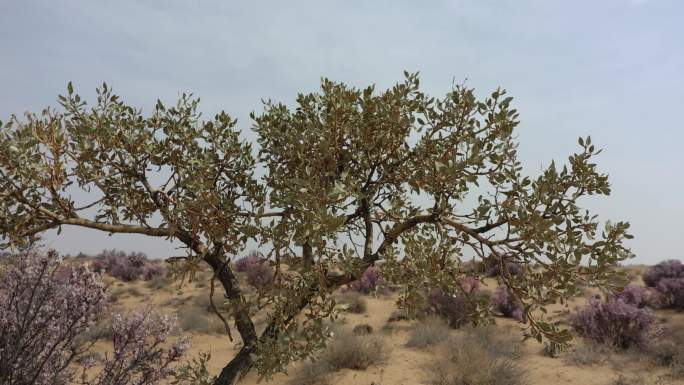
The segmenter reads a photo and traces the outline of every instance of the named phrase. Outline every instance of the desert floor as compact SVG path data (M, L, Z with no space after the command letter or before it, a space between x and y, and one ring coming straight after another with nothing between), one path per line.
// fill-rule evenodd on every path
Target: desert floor
M222 325L207 308L209 291L206 276L201 276L199 280L181 285L169 281L156 283L140 281L126 283L107 277L112 293L115 298L114 308L120 310L142 309L150 305L159 311L178 314L181 325L191 339L189 358L201 352L210 352L209 370L214 374L218 374L223 366L234 356L239 347L238 342L230 342L221 329ZM396 295L385 296L364 296L368 306L363 314L343 312L340 321L341 327L352 329L355 325L368 324L373 328L373 334L382 338L387 356L383 363L371 366L365 370L354 370L344 369L334 372L329 378L329 383L345 385L359 384L392 385L430 384L431 365L440 353L436 346L421 349L405 347L411 332L418 321L387 321L396 309ZM605 353L600 360L584 357L587 353L586 344L581 338L575 338L571 350L561 353L560 358L551 358L544 355L540 344L530 340L525 342L525 354L519 362L524 367L528 385L564 384L591 385L612 385L620 375L631 379L629 384L684 384L684 379L668 377L668 370L654 364L648 356L638 351ZM586 302L586 297L575 298L566 305L555 305L548 309L552 318L563 319L570 311ZM671 327L684 328L684 314L667 311L658 311L659 321ZM496 317L495 322L497 330L503 333L515 333L522 337L521 324L511 319ZM270 380L261 383L277 385L295 383L294 375L301 368L301 364L291 366L288 375L279 374ZM95 353L104 354L111 344L101 339L94 347ZM241 383L249 385L259 383L258 375L251 373ZM497 283L486 281L485 290L493 290ZM451 330L452 334L464 333L459 330ZM577 363L586 359L589 363Z

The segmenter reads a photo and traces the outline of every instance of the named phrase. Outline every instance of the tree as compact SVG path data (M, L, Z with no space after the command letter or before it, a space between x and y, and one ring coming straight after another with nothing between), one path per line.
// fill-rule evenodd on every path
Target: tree
M98 91L98 102L90 109L69 84L67 96L59 96L63 111L48 109L39 115L29 114L22 120L14 116L3 126L0 151L0 226L6 245L21 245L47 230L71 224L114 233L135 233L180 240L188 252L174 261L187 272L203 261L212 268L230 305L228 314L243 342L242 348L221 372L216 384L231 384L254 366L264 376L283 370L293 360L309 356L322 346L327 336L322 320L335 314L331 291L358 278L367 267L382 262L385 278L404 287L399 304L409 309L420 305L422 287L438 288L447 293L455 291L466 274L465 258L470 256L501 265L499 279L524 306L529 336L564 344L570 336L538 315L545 305L562 300L575 292L577 281L605 287L614 284L610 267L631 255L622 242L627 237L628 223L607 224L599 236L598 220L577 205L581 196L610 193L607 176L598 172L592 158L599 153L588 138L578 140L581 148L562 168L552 163L536 179L523 175L514 135L518 114L502 89L480 102L471 89L457 86L440 100L420 91L418 75L405 73L406 80L379 94L372 86L360 90L324 79L319 93L299 94L295 109L267 100L262 114L252 114L258 147L240 140L235 120L223 111L210 120L200 120L197 99L184 94L173 108L158 101L150 117L124 103L104 84ZM275 272L273 280L255 296L246 295L229 262L245 248L246 241L252 238L263 244ZM76 188L93 193L93 201L79 206L68 194ZM267 325L258 333L250 316L259 308L270 316ZM511 262L524 267L524 274L512 275L507 269ZM280 269L284 260L297 268ZM263 177L255 177L255 169L265 169Z

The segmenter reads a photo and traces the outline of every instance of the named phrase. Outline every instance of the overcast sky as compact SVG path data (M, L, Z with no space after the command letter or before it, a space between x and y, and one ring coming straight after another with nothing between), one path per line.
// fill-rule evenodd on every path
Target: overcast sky
M606 219L631 221L634 238L629 244L638 257L634 262L653 263L665 258L684 258L679 242L684 238L684 180L684 125L684 2L676 0L510 1L256 1L93 1L0 1L0 121L12 114L56 105L57 94L64 93L69 80L79 93L92 99L94 88L106 80L127 102L149 110L157 98L171 102L182 92L192 92L202 98L201 110L210 114L223 109L239 119L239 127L250 128L248 112L261 110L260 99L269 98L291 103L298 92L315 91L322 76L360 86L374 83L381 89L401 80L403 70L420 71L424 90L437 96L449 90L454 81L467 84L483 96L501 85L513 96L522 120L519 127L520 155L527 172L534 175L552 159L562 162L577 148L577 137L589 135L604 151L598 159L601 170L610 174L613 190L611 197L587 200L585 204ZM176 254L171 245L157 239L118 235L112 237L92 231L73 229L48 238L47 244L64 252L96 252L106 247L142 251L158 257Z

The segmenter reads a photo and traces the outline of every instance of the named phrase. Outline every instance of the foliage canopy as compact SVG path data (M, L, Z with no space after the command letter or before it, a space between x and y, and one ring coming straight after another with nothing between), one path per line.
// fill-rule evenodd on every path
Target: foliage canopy
M97 103L90 107L71 88L59 98L63 109L11 118L0 131L0 230L6 246L23 246L44 231L72 224L113 233L135 233L177 239L187 247L187 254L175 261L189 273L202 260L212 267L230 302L229 314L243 342L243 349L225 368L217 383L229 383L254 365L264 376L284 369L291 360L307 357L321 347L327 335L322 320L335 314L331 291L359 277L368 266L382 262L384 278L403 287L400 303L407 308L418 305L422 289L438 288L446 293L457 291L467 272L463 260L472 256L500 266L499 279L523 305L530 337L566 343L570 334L543 320L543 306L572 296L579 281L603 287L614 283L610 267L631 256L622 241L629 237L627 223L606 224L602 230L595 216L577 206L581 196L610 194L607 175L599 173L593 159L599 152L588 138L579 140L580 149L561 168L553 162L536 178L525 176L516 155L518 115L505 91L497 90L481 101L472 90L458 85L440 99L421 92L418 75L405 73L405 80L380 93L372 86L360 90L324 78L319 92L298 95L295 108L267 100L262 113L252 113L257 147L240 139L235 120L223 111L207 121L197 112L199 100L184 94L173 107L158 101L150 116L122 102L106 84L98 89ZM259 290L259 296L247 296L228 261L243 251L249 238L263 244L276 273L271 283ZM258 333L251 318L256 308L269 313L267 326ZM76 189L89 192L93 202L77 202L71 197ZM524 274L510 274L511 262L523 267ZM281 269L283 260L298 268ZM255 171L261 167L265 172L259 178Z

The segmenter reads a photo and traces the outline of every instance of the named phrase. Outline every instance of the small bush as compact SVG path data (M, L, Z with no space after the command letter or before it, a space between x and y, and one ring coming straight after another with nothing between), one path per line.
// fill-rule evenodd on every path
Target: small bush
M298 369L290 382L291 385L326 385L330 384L330 376L333 369L328 362L322 359L312 360L307 361Z
M680 310L684 310L684 278L665 278L660 280L656 286L656 289L660 296L660 302L663 306Z
M478 318L474 318L473 315L477 314L478 308L489 308L490 304L490 299L486 293L477 291L467 296L460 293L456 294L450 294L438 289L430 292L427 299L427 304L426 313L437 315L445 319L451 328L458 328L467 324L475 324L479 322Z
M365 335L372 334L373 330L372 326L368 324L358 324L360 325L356 325L353 329L353 334L356 335Z
M196 308L192 307L190 308L185 308L179 311L178 314L179 325L182 330L188 332L208 333L210 329L210 322L204 309L200 310Z
M248 284L258 289L264 288L272 282L273 278L273 274L272 270L268 264L268 261L259 253L254 251L246 256L236 261L235 265L236 271L241 272L246 274L246 279Z
M501 263L497 260L487 260L483 265L485 275L488 277L497 277L503 275ZM512 276L520 276L524 273L524 269L522 265L518 263L512 262L506 262L505 265L506 271Z
M273 278L273 273L271 268L266 262L255 264L250 266L246 272L247 276L247 283L252 286L258 289L264 288L272 282Z
M63 269L62 261L54 250L44 254L32 251L4 257L0 266L1 277L0 282L0 384L66 384L73 374L68 367L74 358L74 352L81 352L84 347L82 336L94 323L107 306L105 287L99 274L95 274L83 265Z
M449 326L441 318L433 317L428 317L415 325L411 332L409 339L406 345L407 347L416 348L423 348L441 343L448 339L450 332Z
M655 288L660 281L667 278L671 279L684 278L684 265L678 260L666 260L652 267L643 274L642 278L646 286Z
M114 249L110 250L105 250L96 257L91 266L96 272L104 272L115 278L128 282L141 278L147 280L166 274L166 270L164 266L157 262L149 261L144 253L134 252L127 254L122 251L118 251Z
M341 303L344 305L344 309L350 313L361 314L367 312L367 301L360 294L352 292L348 292L343 294L340 298Z
M379 293L384 293L388 292L387 284L382 276L382 272L379 266L369 266L362 275L360 279L350 282L348 286L348 290L359 292L364 294Z
M148 309L144 311L125 314L115 314L112 319L113 331L113 355L104 357L102 371L93 378L88 378L87 372L96 362L87 359L83 366L83 374L80 382L84 385L135 384L158 384L167 378L172 372L171 365L181 359L189 346L187 339L180 338L172 342L170 337L177 332L176 321L174 317L162 315Z
M589 342L582 344L571 349L564 356L565 361L571 364L578 366L601 365L607 361L612 353L612 348L604 344L599 344L589 341Z
M684 329L677 329L675 330L669 330L650 344L648 349L650 354L658 365L670 368L671 374L675 377L684 377Z
M520 322L524 322L526 318L523 305L510 291L506 285L497 288L492 298L492 302L495 310L499 312L506 317L513 318Z
M428 368L431 374L431 383L435 385L523 385L527 383L525 370L516 362L522 355L522 344L490 327L484 328L466 328L462 334L449 339L438 354L435 362Z
M633 305L639 308L647 307L656 308L661 301L659 298L659 293L651 288L646 288L636 284L628 284L620 291L614 295L615 298L623 301L628 304Z
M252 251L246 256L237 260L235 264L236 271L241 272L246 272L253 266L257 265L261 265L265 260L260 252Z
M604 302L596 298L592 298L587 305L570 316L570 324L578 335L601 344L608 344L617 348L626 349L633 347L644 347L655 332L654 324L655 320L655 314L648 308L639 308L620 299L614 299Z
M325 360L332 370L346 369L363 370L370 366L384 361L386 357L386 347L382 340L378 336L360 335L355 335L345 330L339 330L328 344L328 346L321 359Z

